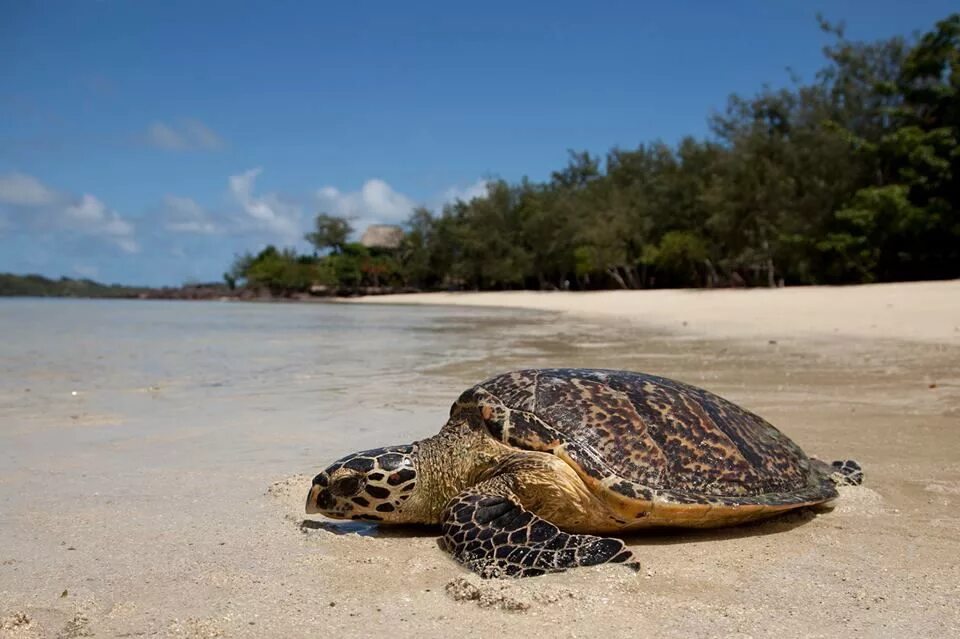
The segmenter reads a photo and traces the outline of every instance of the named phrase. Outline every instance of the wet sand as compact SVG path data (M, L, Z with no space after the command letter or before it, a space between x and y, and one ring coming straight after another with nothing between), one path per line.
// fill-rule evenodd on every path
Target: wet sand
M960 632L960 429L960 344L922 329L925 336L816 331L773 336L761 329L721 337L648 320L627 322L586 314L485 309L112 302L48 307L0 302L0 329L14 338L0 345L0 637L161 636L190 637L370 637L606 636L719 637L952 636ZM302 514L308 479L336 456L360 448L408 441L437 432L459 390L502 369L553 365L625 368L671 376L711 389L767 417L810 453L826 458L857 458L867 471L865 486L844 489L833 511L803 512L757 525L702 532L665 531L628 538L643 567L638 575L614 565L519 581L480 581L450 560L436 545L436 531L338 523ZM839 326L862 325L866 318L833 314ZM940 309L931 327L959 320ZM712 324L705 313L685 321Z

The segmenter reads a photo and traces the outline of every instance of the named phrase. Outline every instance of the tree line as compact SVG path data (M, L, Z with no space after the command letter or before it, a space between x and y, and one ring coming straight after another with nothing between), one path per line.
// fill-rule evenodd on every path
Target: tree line
M63 277L56 279L51 279L37 274L20 275L8 273L0 273L0 297L12 296L41 297L113 298L135 298L148 295L150 288L118 285L105 285L89 279L74 279Z
M398 248L371 248L348 240L352 231L348 220L321 213L307 239L315 249L311 255L274 247L239 257L226 277L229 285L241 284L281 295L316 288L341 292L376 287L423 289L576 289L856 283L960 277L960 14L952 14L921 35L866 42L848 40L842 27L820 19L820 27L832 36L824 66L812 81L780 89L765 87L752 96L731 95L724 111L710 117L710 135L703 139L688 137L673 145L655 141L632 148L613 148L602 157L586 152L571 152L567 163L544 182L491 180L483 197L447 204L440 211L412 210Z

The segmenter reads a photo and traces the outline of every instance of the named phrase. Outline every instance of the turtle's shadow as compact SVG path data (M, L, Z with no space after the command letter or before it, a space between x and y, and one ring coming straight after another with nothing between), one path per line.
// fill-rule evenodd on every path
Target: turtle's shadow
M622 538L631 545L668 545L716 540L726 540L769 535L785 532L808 523L821 514L830 512L832 507L816 506L794 510L762 521L712 529L662 528L630 532L623 535L611 535ZM362 536L385 538L412 538L437 535L437 526L399 525L379 526L375 523L356 521L303 519L300 524L300 530L306 533L313 530L321 530L339 535L356 534Z
M326 520L303 519L300 524L300 530L305 533L314 530L321 530L339 535L355 534L361 536L385 538L412 538L435 534L426 527L413 525L385 526L379 526L375 523L358 521Z
M631 532L624 535L617 535L632 545L670 545L717 540L726 540L765 536L785 532L806 524L815 519L821 514L830 513L832 507L816 506L797 509L764 520L717 528L696 529L663 527Z

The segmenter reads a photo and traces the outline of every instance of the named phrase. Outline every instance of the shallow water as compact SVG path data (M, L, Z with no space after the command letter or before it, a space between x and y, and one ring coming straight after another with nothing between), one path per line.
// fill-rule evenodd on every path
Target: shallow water
M11 337L0 342L0 435L6 444L0 453L7 469L41 466L78 469L86 455L97 457L96 466L197 468L242 463L278 471L299 467L307 459L319 462L359 448L404 442L432 434L441 426L451 403L464 388L506 369L542 365L664 368L684 354L683 345L666 354L656 337L635 331L613 335L606 324L573 323L557 315L522 311L324 304L256 304L14 299L0 301L0 334ZM103 450L124 453L103 461ZM631 340L630 349L621 348L625 337Z
M0 342L0 410L5 417L0 432L13 446L3 447L8 468L52 458L69 451L71 457L83 453L89 445L131 450L148 439L164 445L149 450L149 464L192 465L191 453L202 447L205 464L238 462L290 469L292 455L332 456L366 443L406 440L437 429L446 408L473 372L465 368L461 378L446 373L469 362L486 362L532 349L514 346L527 335L537 314L522 312L437 312L424 308L397 309L326 304L254 304L46 300L0 300L0 334L11 337ZM17 437L29 439L31 446L15 450ZM66 437L58 428L73 425ZM43 430L57 433L43 440Z
M766 634L775 615L780 636L835 636L851 625L878 636L949 634L960 625L956 611L960 522L953 514L960 501L960 354L955 347L876 341L715 342L655 332L625 323L522 311L325 304L264 304L0 299L0 546L0 638L16 612L34 619L30 636L131 635L210 636L514 636L549 630L554 636L649 634L684 636ZM646 568L640 580L612 569L576 571L513 585L462 583L463 570L436 548L433 530L338 527L304 521L302 506L310 476L331 460L353 450L409 441L436 433L461 390L503 370L530 366L590 366L642 370L705 386L764 415L814 455L859 459L867 470L867 487L845 493L834 513L710 533L658 533L629 540ZM522 616L495 608L523 607Z

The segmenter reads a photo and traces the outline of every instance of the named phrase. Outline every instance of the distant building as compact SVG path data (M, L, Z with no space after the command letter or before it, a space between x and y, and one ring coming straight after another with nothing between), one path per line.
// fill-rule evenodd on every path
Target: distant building
M393 249L399 248L404 236L403 230L397 225L374 224L367 227L360 240L361 244L368 248Z

